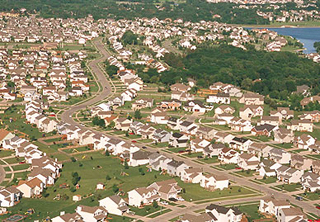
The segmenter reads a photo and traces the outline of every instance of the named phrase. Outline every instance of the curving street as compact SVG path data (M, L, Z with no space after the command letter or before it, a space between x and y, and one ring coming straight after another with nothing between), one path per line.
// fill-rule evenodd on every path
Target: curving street
M98 94L92 97L88 100L78 105L73 105L68 109L61 114L61 120L65 122L70 124L79 126L80 128L84 128L80 124L76 122L72 119L72 115L76 112L100 101L101 101L111 94L112 90L111 91L111 86L103 71L99 68L98 64L105 61L110 55L106 50L105 51L104 45L101 40L101 38L97 38L93 40L93 43L97 49L98 49L102 56L99 58L92 61L88 64L94 74L96 78L96 81L102 85L102 89L98 92Z

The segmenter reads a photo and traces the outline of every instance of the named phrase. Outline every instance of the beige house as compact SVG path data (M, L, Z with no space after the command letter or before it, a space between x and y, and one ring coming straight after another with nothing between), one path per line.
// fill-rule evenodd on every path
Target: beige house
M292 120L288 126L287 125L287 129L289 129L293 131L308 132L313 132L313 123L309 120L305 119L307 120Z
M251 93L246 93L239 99L239 103L242 103L246 105L263 105L264 103L264 96L254 93L249 92Z
M291 160L291 167L293 167L300 170L310 170L310 169L312 165L312 161L313 163L312 159L306 158L300 155L296 154L294 155L292 155Z
M280 143L292 143L294 140L294 135L292 131L288 129L282 128L280 128L274 131L274 141Z
M30 198L34 196L40 195L43 190L44 186L43 182L40 179L36 177L28 181L19 181L19 183L17 187L18 190L22 192L22 196L26 198Z

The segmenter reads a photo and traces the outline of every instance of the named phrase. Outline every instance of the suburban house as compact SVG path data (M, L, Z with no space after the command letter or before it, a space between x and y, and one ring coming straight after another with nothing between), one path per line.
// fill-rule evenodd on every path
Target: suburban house
M226 207L213 204L210 204L210 205L206 207L205 212L207 213L211 213L217 220L218 221L225 221L240 222L242 219L243 214L242 213L238 208L232 207L228 208Z
M262 116L260 121L259 124L259 125L270 124L268 125L278 126L282 124L282 119L281 119L277 116Z
M169 145L173 146L174 147L185 147L189 146L187 144L189 139L190 138L186 136L186 135L178 133L173 133L171 136L171 137L169 141Z
M294 139L294 135L292 131L284 128L279 128L275 130L274 131L274 141L280 143L292 143Z
M181 187L178 186L178 184L175 179L172 179L168 180L156 182L155 182L148 186L148 188L155 188L160 196L161 199L168 200L172 198L177 199L178 199L178 195L181 191L182 190Z
M273 162L273 161L267 159L263 159L259 164L259 166L257 170L258 171L260 176L263 177L271 177L271 176L275 177L276 175L276 170L282 166L281 164Z
M312 165L313 160L309 158L305 158L304 156L297 154L293 154L291 157L291 164L290 162L291 167L293 167L300 170L310 170Z
M117 195L112 195L114 196L107 197L103 199L99 200L99 206L100 206L106 209L108 213L120 216L124 215L122 214L124 213L128 213L129 211L129 209L126 202L119 196Z
M167 173L172 176L179 176L179 178L182 174L183 170L189 168L189 166L182 161L171 160L171 161L167 163Z
M288 152L282 149L281 149L274 148L269 151L269 155L270 159L278 163L283 164L288 164L290 162L291 158L291 153Z
M42 192L44 187L44 183L38 178L36 177L31 180L27 181L24 181L20 180L18 185L17 188L22 194L23 197L27 198L31 198L31 197L40 195Z
M269 155L269 151L274 148L270 146L269 145L255 142L253 142L249 147L247 152L250 154L253 154L257 156L258 158L263 157L268 157Z
M260 200L259 208L259 212L274 215L274 216L278 215L280 209L285 208L290 208L291 206L289 202L285 200L281 199L278 199L267 197Z
M247 120L251 120L251 118L261 116L263 116L263 113L264 109L262 105L245 105L245 106L240 108L239 110L239 114L240 118Z
M252 128L251 133L252 135L257 136L262 136L271 137L273 131L274 132L277 128L278 130L278 127L274 125L266 124L261 124L263 125L258 125Z
M226 105L222 105L218 107L215 109L215 114L222 114L224 113L233 114L235 113L235 109L233 107Z
M277 107L277 110L274 110L270 111L270 116L275 116L279 117L279 119L285 120L292 119L294 116L294 111L289 109L288 107Z
M277 174L277 178L279 181L283 181L284 183L288 183L288 184L292 183L296 183L300 182L302 176L304 172L303 170L299 170L285 166L282 166L276 170Z
M202 171L202 169L198 168L188 168L184 169L181 176L181 180L184 182L189 183L200 183L201 180L203 176Z
M216 189L222 190L229 187L229 182L228 178L222 175L204 174L200 182L200 186L211 191L215 190Z
M304 221L306 220L306 216L305 215L300 208L296 207L293 207L289 208L280 208L277 216L278 222L282 222L299 221Z
M258 159L255 155L246 153L243 153L239 155L238 160L238 166L245 170L256 170L258 168L259 162L259 157Z
M218 156L218 159L223 162L227 164L236 163L234 164L238 163L238 161L239 153L236 151L232 149L228 148L223 148Z
M287 129L294 131L307 132L313 132L313 124L310 119L306 119L304 120L292 120L289 124L288 126L287 124Z
M107 212L105 208L98 206L91 207L82 205L77 206L77 207L75 211L83 218L83 221L101 222L104 221L107 217Z
M303 190L311 192L317 192L315 191L320 190L320 176L317 174L310 172L306 172L302 175L301 180L301 184L303 188Z
M208 98L206 100L207 103L211 103L224 104L230 104L230 100L231 101L229 93L224 93L218 92L220 93L209 95Z
M12 133L4 129L0 129L0 146L2 146L2 145L5 140L9 140L13 138L14 137L16 136Z
M263 105L264 103L264 96L254 93L246 93L239 99L239 103L242 103L246 105Z
M142 187L141 188L137 188L128 192L129 205L132 206L139 207L142 205L140 204L146 205L151 204L155 201L159 201L160 200L160 196L155 188L149 187L151 188Z

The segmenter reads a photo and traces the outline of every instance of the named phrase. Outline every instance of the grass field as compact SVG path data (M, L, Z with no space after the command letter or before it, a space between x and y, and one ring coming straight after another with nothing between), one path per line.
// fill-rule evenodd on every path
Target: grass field
M267 184L273 183L277 181L277 178L275 177L267 177L264 179L257 179L257 181Z

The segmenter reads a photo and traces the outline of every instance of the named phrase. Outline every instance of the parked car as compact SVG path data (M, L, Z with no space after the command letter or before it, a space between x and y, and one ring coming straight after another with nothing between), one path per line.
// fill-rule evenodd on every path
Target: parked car
M138 141L133 140L130 142L135 143Z

